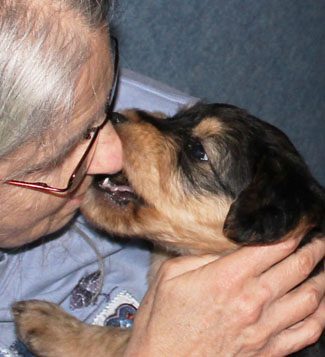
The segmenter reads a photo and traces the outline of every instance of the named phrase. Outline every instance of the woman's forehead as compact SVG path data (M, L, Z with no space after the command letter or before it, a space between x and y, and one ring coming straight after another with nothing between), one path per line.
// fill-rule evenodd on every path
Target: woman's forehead
M111 58L110 47L108 42L107 35L95 37L92 52L88 61L83 66L80 71L80 75L75 92L75 102L73 111L67 127L63 132L66 137L79 136L88 128L93 125L97 125L104 118L107 99L110 91L113 75L113 67Z

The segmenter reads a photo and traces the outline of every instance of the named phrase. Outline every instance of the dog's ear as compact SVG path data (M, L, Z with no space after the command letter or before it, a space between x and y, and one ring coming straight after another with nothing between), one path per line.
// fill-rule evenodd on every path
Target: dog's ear
M268 153L260 162L257 168L256 173L248 186L240 193L231 206L224 225L224 233L226 237L241 244L252 244L273 242L280 239L286 234L295 228L300 223L315 225L319 223L324 226L324 191L311 176L302 159L297 160L273 153Z

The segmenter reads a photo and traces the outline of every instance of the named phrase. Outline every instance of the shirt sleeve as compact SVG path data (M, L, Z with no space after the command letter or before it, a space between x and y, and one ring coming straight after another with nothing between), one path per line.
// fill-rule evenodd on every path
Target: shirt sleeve
M180 109L195 103L198 99L190 96L178 90L168 86L158 81L152 79L140 74L127 69L122 69L121 72L119 87L116 99L116 103L115 110L122 110L128 108L134 108L151 111L158 111L166 113L168 115L172 115Z

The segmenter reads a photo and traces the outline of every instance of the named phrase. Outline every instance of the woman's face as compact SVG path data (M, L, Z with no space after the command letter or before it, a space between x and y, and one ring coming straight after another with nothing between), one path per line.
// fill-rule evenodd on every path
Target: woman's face
M91 175L99 173L113 173L121 170L122 160L121 142L111 124L107 124L99 133L88 171L80 186L71 194L60 196L20 187L0 183L0 195L1 199L0 216L0 248L18 247L59 229L69 222L80 205L84 195L91 182ZM64 130L57 133L51 146L51 150L36 149L32 147L25 146L15 153L20 162L24 160L28 165L40 163L45 156L56 155L61 151L71 135L80 135L80 142L67 156L61 164L44 171L35 173L18 179L31 182L41 181L57 187L65 187L70 176L87 147L88 141L82 138L82 134L90 127L98 126L105 119L105 105L113 77L112 65L109 54L107 34L101 31L93 40L93 54L82 70L77 90L78 101L72 119ZM15 171L15 156L7 162L0 162L1 177L10 177L10 172Z

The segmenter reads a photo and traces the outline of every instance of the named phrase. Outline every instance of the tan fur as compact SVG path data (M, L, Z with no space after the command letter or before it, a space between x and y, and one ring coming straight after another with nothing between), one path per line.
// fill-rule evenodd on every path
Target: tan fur
M222 232L223 224L231 203L230 199L225 197L213 197L201 195L197 197L188 194L184 191L182 182L178 172L175 150L176 143L162 135L157 129L146 123L139 123L136 113L127 111L128 118L133 122L116 127L122 142L125 155L124 169L131 185L144 200L146 204L130 204L126 206L118 207L110 202L105 196L95 190L89 192L84 208L84 213L89 220L103 229L122 235L141 235L162 245L175 248L183 254L188 252L213 253L222 253L226 250L234 249L236 245L225 238ZM220 131L220 125L216 125L215 121L208 119L208 123L200 126L199 130L210 135L215 131Z
M193 131L194 134L199 137L203 138L207 138L213 136L214 136L219 133L223 133L223 128L221 123L214 117L210 118L207 118L199 124L198 125Z
M64 311L56 305L48 302L38 301L31 301L25 302L20 302L14 305L14 313L16 322L18 326L18 335L20 339L26 343L29 347L37 356L58 357L64 356L73 357L87 357L94 356L98 357L117 356L122 355L129 337L129 331L91 325L86 325Z

